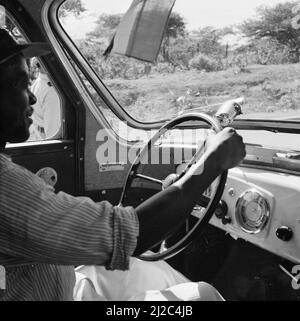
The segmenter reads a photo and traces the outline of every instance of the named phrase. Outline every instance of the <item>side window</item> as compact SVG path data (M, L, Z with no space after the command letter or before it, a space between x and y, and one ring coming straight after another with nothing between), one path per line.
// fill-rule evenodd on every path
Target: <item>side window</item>
M31 90L36 97L37 101L33 106L34 111L32 117L33 123L30 129L30 141L62 138L62 105L60 96L45 68L42 66L40 61L36 58L32 58L29 62L31 83Z
M39 141L53 139L63 139L63 101L59 92L47 71L40 61L37 58L27 59L31 82L30 88L36 97L37 101L33 106L34 111L32 117L33 123L30 128L30 136L28 141ZM15 39L17 41L21 43L26 43L27 41L24 34L10 15L3 6L0 6L0 28L6 28Z

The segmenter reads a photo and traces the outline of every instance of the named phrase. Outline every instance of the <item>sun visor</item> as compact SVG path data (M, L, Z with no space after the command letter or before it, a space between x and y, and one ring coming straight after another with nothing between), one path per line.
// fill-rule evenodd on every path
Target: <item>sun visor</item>
M149 62L155 62L159 52L161 44L167 25L170 14L175 3L175 0L134 0L128 10L123 17L110 44L103 55L107 56L110 52L124 55L130 57Z

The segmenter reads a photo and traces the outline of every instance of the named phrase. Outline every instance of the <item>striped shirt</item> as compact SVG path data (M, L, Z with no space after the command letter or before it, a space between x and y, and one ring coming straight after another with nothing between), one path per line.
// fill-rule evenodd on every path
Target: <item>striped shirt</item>
M7 156L0 154L0 266L5 268L6 285L4 290L0 290L0 300L72 300L75 276L73 265L103 265L109 270L125 270L129 268L129 259L135 249L139 230L138 218L132 207L121 208L113 206L106 201L97 203L86 197L74 197L63 192L55 193L53 188L29 171L13 163Z

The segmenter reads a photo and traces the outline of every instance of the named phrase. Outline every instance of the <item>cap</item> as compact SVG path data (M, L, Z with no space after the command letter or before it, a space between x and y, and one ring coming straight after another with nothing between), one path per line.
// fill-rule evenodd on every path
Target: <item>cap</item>
M12 37L6 29L0 28L0 64L4 63L11 58L17 55L22 53L25 58L29 58L37 56L41 56L50 53L50 47L47 43L39 42L28 43L20 44Z

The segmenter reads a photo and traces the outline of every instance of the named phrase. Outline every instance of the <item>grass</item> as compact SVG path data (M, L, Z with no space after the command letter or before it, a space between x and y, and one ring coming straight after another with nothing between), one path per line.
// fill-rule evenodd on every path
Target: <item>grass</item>
M205 112L212 112L218 108L210 105L219 104L229 99L236 98L243 96L247 99L243 109L243 114L258 113L269 113L271 118L274 112L300 111L300 64L290 64L288 65L253 65L248 67L246 71L237 73L232 69L215 72L201 72L194 70L165 74L153 74L135 80L115 79L106 81L107 85L123 106L133 117L141 121L149 122L173 117L183 110L195 108Z

